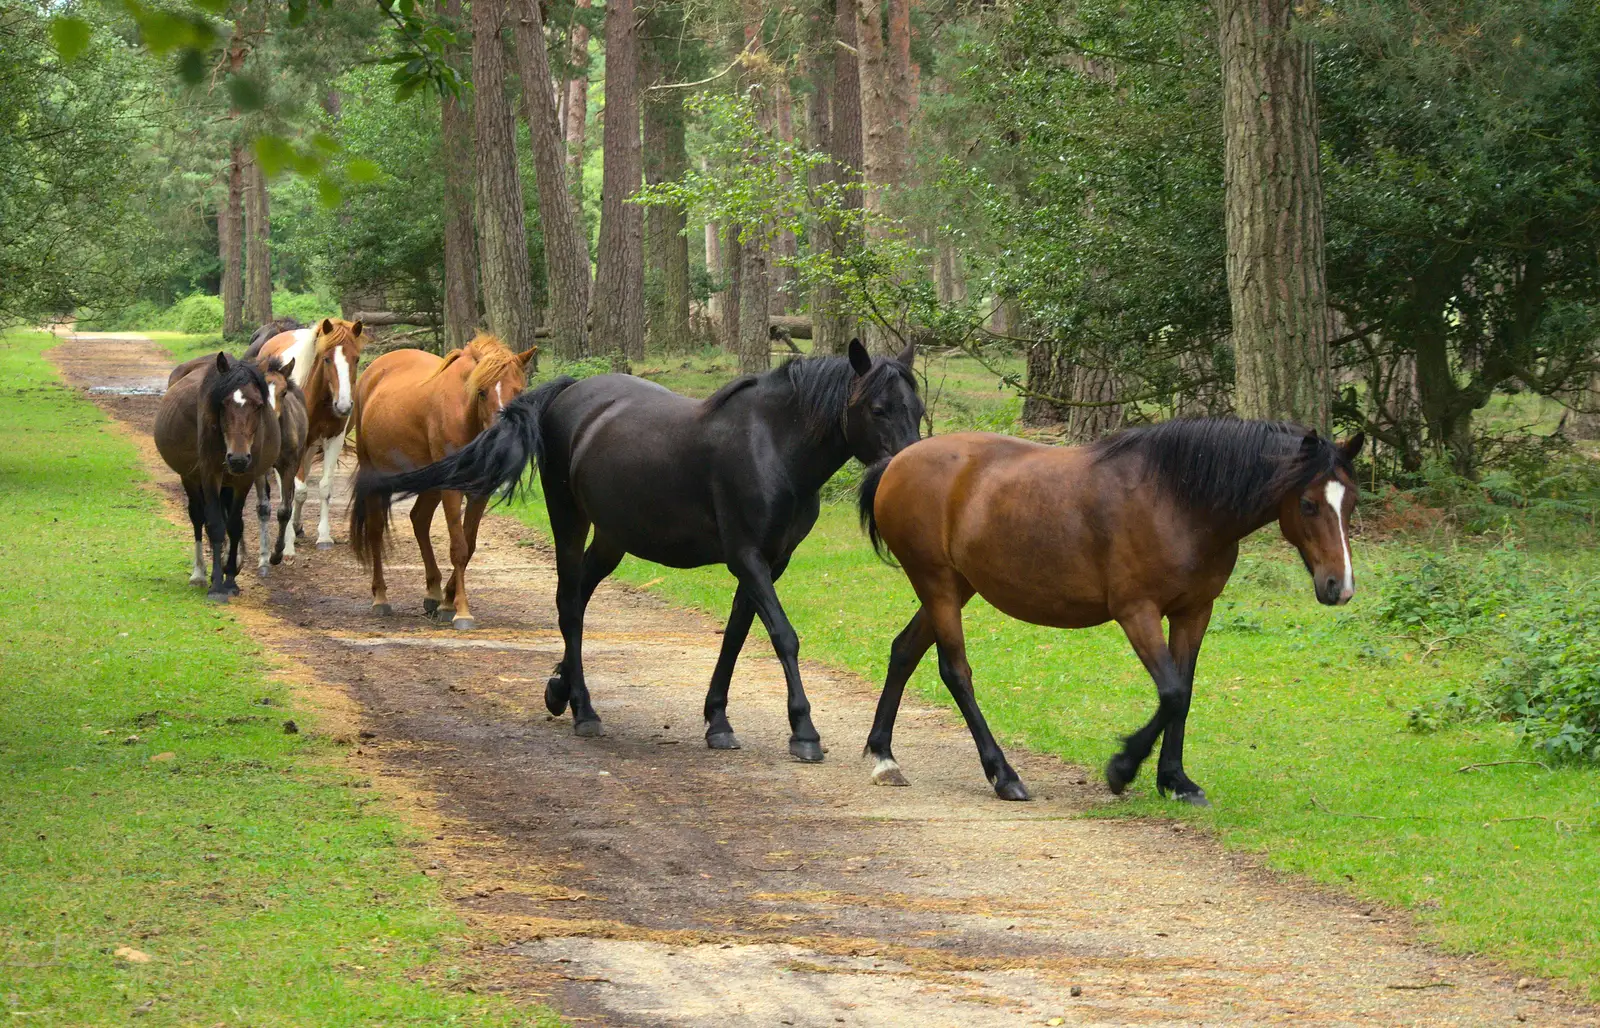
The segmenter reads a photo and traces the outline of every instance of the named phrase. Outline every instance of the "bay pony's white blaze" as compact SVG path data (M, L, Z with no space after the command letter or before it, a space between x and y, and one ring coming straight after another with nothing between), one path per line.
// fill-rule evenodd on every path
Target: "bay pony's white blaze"
M1343 565L1343 574L1339 599L1341 603L1349 601L1353 594L1353 572L1349 541L1345 531L1342 504L1347 488L1335 479L1331 479L1326 483L1325 492L1326 500L1334 515L1341 545Z
M233 401L238 405L242 407L246 405L246 401L240 389L237 389L233 392L232 397Z
M350 413L352 405L351 368L342 348L333 348L332 355L337 375L337 386L334 405L336 413L342 415Z

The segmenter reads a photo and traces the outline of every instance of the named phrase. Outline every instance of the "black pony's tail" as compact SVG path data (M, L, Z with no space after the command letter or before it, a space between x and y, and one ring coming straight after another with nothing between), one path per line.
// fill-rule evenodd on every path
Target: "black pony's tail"
M893 567L894 562L880 534L875 514L875 501L881 478L888 467L892 458L885 458L867 468L860 484L858 498L858 511L861 525L879 558Z
M355 481L352 508L352 538L356 538L367 517L381 512L384 517L392 500L435 490L452 490L483 497L499 491L503 500L513 498L529 464L543 458L545 442L541 424L543 414L553 399L577 380L564 375L518 396L502 410L496 423L455 454L422 468L390 475L364 469Z

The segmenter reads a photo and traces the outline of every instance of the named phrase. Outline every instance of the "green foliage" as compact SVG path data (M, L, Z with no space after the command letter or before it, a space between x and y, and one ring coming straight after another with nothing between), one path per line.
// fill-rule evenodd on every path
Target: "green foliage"
M1466 638L1480 637L1524 599L1526 590L1525 561L1517 550L1501 547L1483 553L1463 548L1445 552L1427 552L1389 567L1380 598L1370 609L1372 618L1381 626L1398 631L1434 646Z
M197 335L219 334L224 323L221 297L208 294L191 294L166 308L145 299L105 312L85 312L78 320L79 327L87 331L161 331ZM295 294L279 291L273 294L274 315L280 317L295 317L303 323L309 324L322 317L338 314L336 305L314 294Z
M1588 594L1543 610L1545 619L1514 632L1508 642L1509 653L1487 672L1481 687L1487 710L1514 720L1518 732L1534 747L1552 759L1600 762L1600 590L1590 590Z

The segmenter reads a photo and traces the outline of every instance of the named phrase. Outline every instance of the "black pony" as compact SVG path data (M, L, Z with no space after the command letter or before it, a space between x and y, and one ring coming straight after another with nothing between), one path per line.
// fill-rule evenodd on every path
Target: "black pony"
M763 620L787 679L791 754L804 761L821 761L822 750L799 674L797 638L773 587L818 517L820 487L852 456L871 466L917 440L923 410L912 373L913 347L892 358L870 358L858 340L850 343L849 356L797 359L763 375L738 378L704 401L685 398L647 380L612 374L579 381L563 377L523 394L505 408L499 421L456 455L417 470L388 476L363 474L356 484L352 531L360 532L369 496L381 500L446 488L478 495L514 492L529 461L537 460L554 538L558 572L557 608L566 650L546 688L546 705L555 715L572 706L576 735L597 736L601 728L585 683L581 651L584 610L595 589L627 553L674 568L725 563L739 583L704 707L708 747L731 750L739 745L725 714L733 668L755 615Z

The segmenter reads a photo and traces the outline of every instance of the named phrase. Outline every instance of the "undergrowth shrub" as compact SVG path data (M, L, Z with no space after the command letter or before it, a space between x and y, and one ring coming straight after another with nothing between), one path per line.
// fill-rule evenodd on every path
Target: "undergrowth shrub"
M1545 567L1509 546L1487 551L1460 550L1425 554L1394 566L1371 616L1378 624L1411 637L1431 649L1446 645L1474 646L1486 654L1486 666L1473 683L1410 711L1411 727L1425 732L1464 720L1510 721L1520 738L1547 759L1600 761L1600 583L1555 576Z

